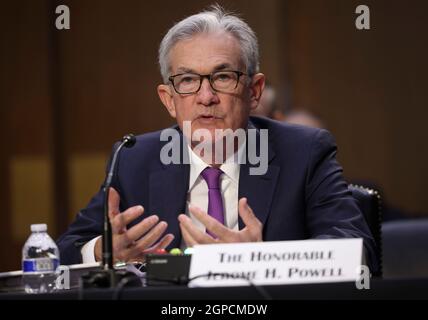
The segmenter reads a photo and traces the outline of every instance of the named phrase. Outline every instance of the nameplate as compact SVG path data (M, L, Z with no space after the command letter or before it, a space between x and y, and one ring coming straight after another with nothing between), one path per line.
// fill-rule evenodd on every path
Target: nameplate
M191 261L189 276L189 286L193 287L230 286L265 285L334 282L357 281L360 277L360 270L363 254L363 239L327 239L325 240L275 241L267 242L199 245L195 246Z

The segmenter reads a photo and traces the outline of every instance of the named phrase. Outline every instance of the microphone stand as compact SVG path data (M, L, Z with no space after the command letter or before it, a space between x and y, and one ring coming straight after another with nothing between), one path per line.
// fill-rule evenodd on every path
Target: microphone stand
M118 286L140 286L143 284L136 274L125 270L115 270L113 264L112 231L110 220L108 215L109 211L109 191L116 169L116 165L118 156L123 147L130 148L135 144L136 140L135 135L129 134L124 136L119 145L113 154L108 174L105 181L103 189L104 197L103 224L102 251L102 266L101 270L90 271L89 273L81 277L81 286L84 288L114 288Z

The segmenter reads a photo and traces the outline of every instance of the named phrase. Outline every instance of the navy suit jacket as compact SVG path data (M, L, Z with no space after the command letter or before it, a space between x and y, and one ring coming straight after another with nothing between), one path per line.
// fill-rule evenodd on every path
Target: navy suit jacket
M372 270L377 268L374 240L354 198L349 191L342 175L342 169L335 158L337 149L334 139L326 130L286 124L262 118L252 117L249 124L256 128L269 130L268 169L264 175L249 175L250 163L240 165L239 198L246 197L256 216L263 224L263 241L295 240L313 238L363 238L368 262ZM119 192L121 199L120 205L121 211L136 205L142 205L145 209L143 216L131 225L154 213L169 224L167 232L176 235L169 248L180 246L181 236L177 218L179 214L184 213L189 182L190 165L186 164L162 164L160 160L160 151L166 142L160 142L160 131L138 136L135 146L129 149L123 149L118 160L117 173L113 180L113 187ZM103 205L102 188L92 199L85 209L80 211L66 233L62 235L58 241L62 264L73 264L82 262L80 250L85 243L102 233ZM239 218L239 229L244 228L243 222Z

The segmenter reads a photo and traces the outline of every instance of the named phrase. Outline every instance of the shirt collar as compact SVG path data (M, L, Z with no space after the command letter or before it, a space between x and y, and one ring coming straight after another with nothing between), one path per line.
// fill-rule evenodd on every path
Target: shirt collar
M210 166L206 163L195 153L187 143L188 153L189 153L190 169L189 190L191 190L199 177L202 171L206 168ZM237 162L233 161L231 162L227 162L221 165L220 168L233 182L238 183L239 179L240 167L240 161ZM242 159L243 153L245 150L245 142L238 148L238 159Z
M193 187L196 181L200 175L203 170L208 166L200 157L196 155L190 147L188 143L187 145L190 163L190 174L189 185L189 189L190 191Z

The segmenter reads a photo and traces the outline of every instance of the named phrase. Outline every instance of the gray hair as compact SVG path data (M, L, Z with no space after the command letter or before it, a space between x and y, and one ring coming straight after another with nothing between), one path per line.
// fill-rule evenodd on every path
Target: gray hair
M188 17L174 25L167 33L164 37L160 45L159 52L159 60L160 70L164 83L168 83L170 68L169 53L176 43L182 40L189 39L195 35L201 33L212 33L220 31L224 31L230 33L239 41L241 49L242 61L245 65L247 74L251 76L259 71L259 54L257 38L253 30L249 27L247 23L235 15L225 12L223 8L218 5L213 5L210 9Z

